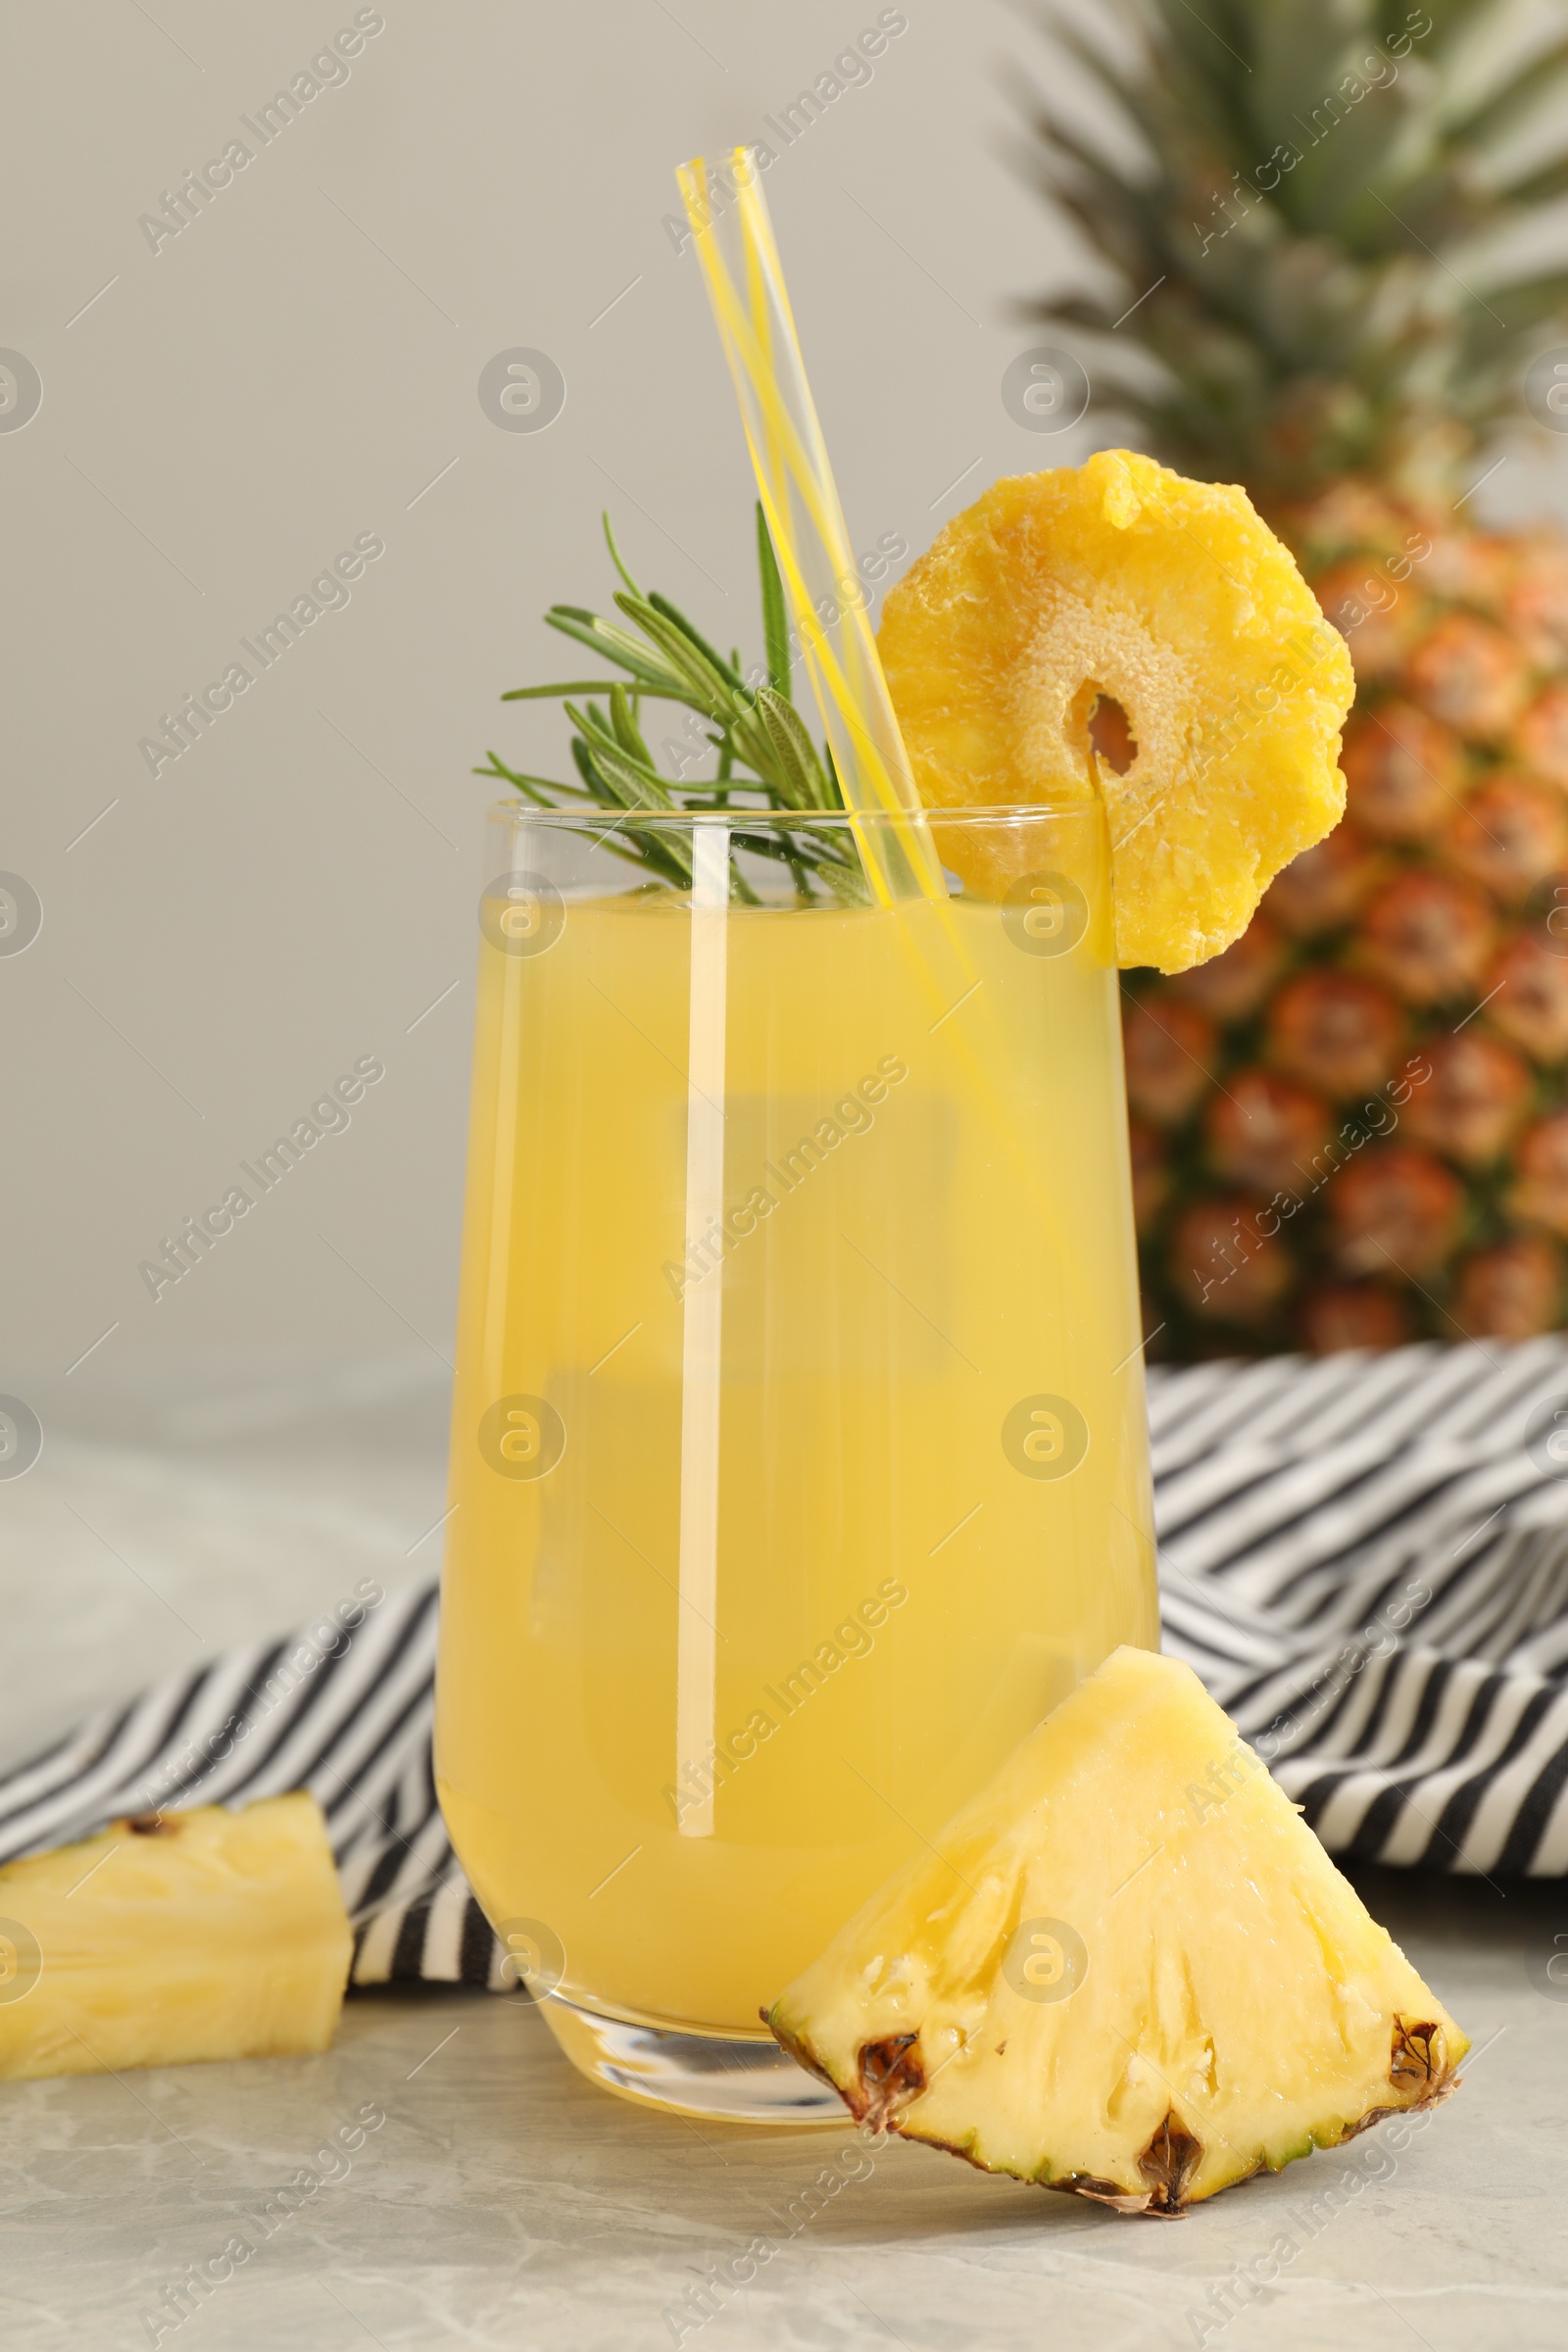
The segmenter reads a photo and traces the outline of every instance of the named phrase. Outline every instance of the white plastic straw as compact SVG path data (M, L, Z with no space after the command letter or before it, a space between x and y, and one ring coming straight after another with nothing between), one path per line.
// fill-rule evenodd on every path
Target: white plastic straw
M715 1703L722 1316L722 1266L715 1263L684 1291L676 1710L676 1786L702 1793L680 1807L680 1835L700 1838L713 1835L713 1801L710 1777L715 1737ZM699 1243L723 1214L727 927L730 830L721 823L695 827L691 926L685 1233L688 1244Z

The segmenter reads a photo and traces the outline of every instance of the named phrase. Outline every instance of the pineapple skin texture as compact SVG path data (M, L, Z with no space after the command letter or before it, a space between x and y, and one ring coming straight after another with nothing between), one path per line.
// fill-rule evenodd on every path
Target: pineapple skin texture
M1148 1326L1166 1326L1154 1351L1170 1357L1393 1347L1420 1338L1523 1340L1562 1326L1568 1306L1568 997L1563 950L1568 777L1552 722L1568 698L1568 549L1559 533L1476 530L1452 511L1457 482L1435 505L1348 475L1307 500L1269 512L1329 610L1347 629L1359 695L1345 741L1348 815L1322 854L1280 875L1237 953L1254 975L1215 1002L1225 968L1137 985L1142 1005L1169 1030L1200 1017L1186 1043L1204 1072L1184 1107L1133 1103L1148 1177L1139 1211ZM1413 1146L1399 1232L1374 1188L1323 1181L1322 1139L1361 1134L1402 1097L1401 1071L1419 1077L1396 1146ZM1299 1133L1276 1167L1227 1168L1221 1130L1230 1104L1266 1071L1291 1081ZM1391 966L1379 938L1403 893L1456 889L1410 943L1440 951L1426 970L1418 955ZM1227 1241L1240 1214L1253 1279L1218 1280L1202 1298L1191 1270L1224 1273L1213 1240ZM1337 1023L1317 1022L1303 1052L1299 1008L1313 990L1354 992ZM1259 1248L1259 1218L1280 1185L1301 1203ZM1459 956L1463 923L1478 933L1475 963ZM1521 829L1520 795L1536 803L1535 834ZM1463 631L1486 661L1462 662ZM1360 1156L1376 1168L1382 1143Z
M1469 2041L1343 1878L1290 1802L1186 1665L1124 1646L1056 1709L936 1840L942 1859L916 1858L879 1891L765 2016L781 2043L838 2089L857 2116L963 2156L983 2169L1090 2196L1128 2212L1177 2213L1238 2180L1348 2137L1386 2113L1432 2105L1448 2094ZM1066 1998L1025 1997L1017 1938L1030 1921L1064 1923L1081 1937L1088 1965Z
M1100 771L1113 850L1117 961L1176 973L1216 955L1242 935L1273 875L1336 825L1346 807L1337 741L1354 691L1349 659L1284 548L1238 487L1190 481L1135 452L1102 451L1078 467L1004 479L947 526L886 600L878 644L921 798L928 805L1016 805L1091 794L1087 724L1099 690L1123 705L1138 751L1126 776Z
M320 2052L330 2044L342 2003L354 1944L322 1816L314 1797L301 1792L254 1802L237 1813L217 1806L140 1817L148 1829L121 1820L99 1837L0 1868L0 1936L23 1953L0 1996L0 2079L17 2080L230 2059Z

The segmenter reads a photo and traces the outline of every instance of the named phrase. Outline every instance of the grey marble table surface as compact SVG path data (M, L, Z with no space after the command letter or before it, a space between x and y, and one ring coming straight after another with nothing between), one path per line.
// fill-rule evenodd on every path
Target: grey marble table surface
M1568 2338L1568 2008L1545 1973L1554 1949L1568 1955L1568 1890L1362 1873L1363 1892L1477 2043L1460 2094L1414 2133L1396 2125L1226 2194L1180 2223L1140 2222L976 2173L938 2152L836 2132L694 2126L607 2097L573 2074L525 1995L358 1995L326 2056L0 2086L0 2349L178 2347L178 2352L353 2352L354 2347L632 2352L663 2345L923 2352L1093 2352L1206 2344L1240 2352L1427 2345L1431 2352L1560 2352ZM29 1477L0 1490L0 1763L159 1671L290 1624L373 1573L389 1586L433 1567L441 1496L442 1387L411 1361L299 1379L174 1382L163 1393L45 1399L46 1454ZM775 2249L746 2286L700 2300L713 2272L761 2238ZM232 2274L190 2290L193 2265Z
M573 2074L527 1996L431 1993L356 1997L328 2055L7 2086L0 2090L0 2342L20 2352L71 2343L108 2352L160 2342L186 2352L351 2352L362 2345L594 2351L664 2345L963 2352L1223 2344L1228 2352L1425 2344L1434 2352L1557 2352L1568 2339L1568 2233L1562 2172L1568 2084L1568 2007L1537 1988L1566 1908L1541 1889L1444 1886L1375 1874L1364 1889L1473 2034L1479 2049L1460 2093L1417 2131L1395 2125L1219 2197L1178 2224L1140 2221L976 2173L937 2152L838 2132L699 2127L612 2099ZM774 2249L746 2285L694 2300L692 2290L761 2237ZM231 2272L198 2295L187 2279L203 2264Z

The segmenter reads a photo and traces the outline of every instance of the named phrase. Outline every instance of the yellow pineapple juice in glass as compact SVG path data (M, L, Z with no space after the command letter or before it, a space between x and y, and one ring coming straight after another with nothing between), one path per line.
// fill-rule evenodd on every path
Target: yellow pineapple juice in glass
M950 898L876 905L860 883L856 829L905 820L729 813L649 819L690 885L616 858L603 818L506 808L493 816L481 945L436 1733L439 1797L470 1884L574 2059L612 2088L710 2115L788 2121L843 2112L766 2038L758 2013L1067 1690L1120 1642L1157 1643L1140 1340L1104 823L1099 803L929 816Z

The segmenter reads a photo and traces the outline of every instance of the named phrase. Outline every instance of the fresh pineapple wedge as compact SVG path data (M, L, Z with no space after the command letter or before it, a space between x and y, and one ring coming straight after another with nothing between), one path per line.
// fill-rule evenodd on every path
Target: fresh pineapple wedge
M1236 2181L1348 2138L1390 2112L1428 2107L1449 2094L1468 2040L1363 1905L1258 1759L1185 1664L1123 1646L1050 1715L936 1840L877 1892L764 2017L783 2046L839 2091L858 2118L964 2156L979 2167L1097 2199L1124 2212L1171 2215Z
M1355 690L1349 656L1285 549L1239 487L1191 481L1133 452L1101 451L1082 466L1002 480L949 524L887 598L877 642L921 798L928 805L1017 805L1102 789L1110 827L1119 962L1177 972L1216 955L1242 935L1272 876L1339 822L1347 789L1337 765L1340 730ZM1125 771L1090 765L1091 723L1102 697L1119 706L1136 752ZM966 871L965 883L984 890L987 876Z
M340 2011L352 1951L352 1936L321 1813L313 1796L300 1792L258 1801L234 1813L216 1806L122 1819L97 1838L0 1867L0 2079L16 2080L255 2056L318 2052L329 2045Z

